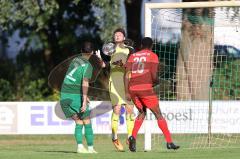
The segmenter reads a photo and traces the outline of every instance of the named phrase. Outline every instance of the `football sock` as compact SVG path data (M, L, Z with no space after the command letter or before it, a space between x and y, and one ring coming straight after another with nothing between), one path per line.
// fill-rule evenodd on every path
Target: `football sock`
M164 136L167 143L171 143L172 142L171 135L168 128L166 120L163 118L159 119L157 121L159 127L162 131Z
M87 143L88 146L93 146L93 141L94 137L93 133L92 124L91 123L89 124L84 125L85 129L85 136Z
M143 119L140 119L136 118L135 120L134 127L132 132L132 136L136 139L138 132L143 122Z
M75 134L74 132L75 140L76 140L77 144L82 144L82 131L83 125L81 124L76 124L75 129Z
M134 125L134 114L126 114L126 118L127 128L128 137L130 137L132 134L133 129Z
M78 148L84 148L83 144L78 144Z
M94 146L88 146L88 150L94 150L93 147Z
M117 139L117 133L119 121L119 115L118 115L113 112L112 115L111 121L112 131L112 138L113 140Z

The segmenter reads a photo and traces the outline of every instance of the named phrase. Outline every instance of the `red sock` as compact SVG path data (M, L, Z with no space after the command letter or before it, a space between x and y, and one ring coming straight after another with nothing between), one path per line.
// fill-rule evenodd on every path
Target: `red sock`
M143 122L143 119L136 119L134 125L133 131L132 132L132 136L136 139L138 132Z
M172 142L171 135L168 129L168 126L166 120L162 118L163 119L158 119L157 122L159 127L162 131L164 135L165 139L167 143L171 143Z

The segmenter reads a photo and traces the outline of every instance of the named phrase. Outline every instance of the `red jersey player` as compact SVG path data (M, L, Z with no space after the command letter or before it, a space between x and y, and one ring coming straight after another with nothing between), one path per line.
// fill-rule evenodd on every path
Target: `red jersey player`
M129 147L130 151L135 152L136 150L136 138L138 131L140 128L146 115L146 108L150 109L155 116L159 127L162 131L166 140L168 149L172 149L176 150L176 149L180 148L172 142L171 135L168 129L167 123L161 113L158 102L159 100L153 89L153 84L157 82L158 76L157 78L158 66L159 62L156 54L151 51L153 44L152 39L148 37L144 37L141 42L142 50L139 51L130 55L127 62L126 66L125 79L125 86L126 96L127 100L132 100L136 106L139 112L139 114L135 120L133 131L131 137L129 137L129 143L130 141Z

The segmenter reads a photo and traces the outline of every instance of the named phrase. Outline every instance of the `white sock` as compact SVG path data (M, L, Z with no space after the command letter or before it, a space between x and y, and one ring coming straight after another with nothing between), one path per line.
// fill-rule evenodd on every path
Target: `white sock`
M112 139L114 140L118 139L117 134L112 134Z
M83 144L78 144L78 148L84 148Z
M94 150L93 147L94 146L88 146L88 150Z

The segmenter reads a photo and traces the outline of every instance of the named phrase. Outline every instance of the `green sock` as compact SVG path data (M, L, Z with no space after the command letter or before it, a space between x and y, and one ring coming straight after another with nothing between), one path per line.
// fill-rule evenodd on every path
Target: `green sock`
M75 134L74 134L77 144L82 144L82 131L83 125L81 124L76 124L75 129Z
M88 146L93 146L93 140L94 136L93 133L92 124L91 123L89 124L84 125L85 127L85 136L87 143Z

